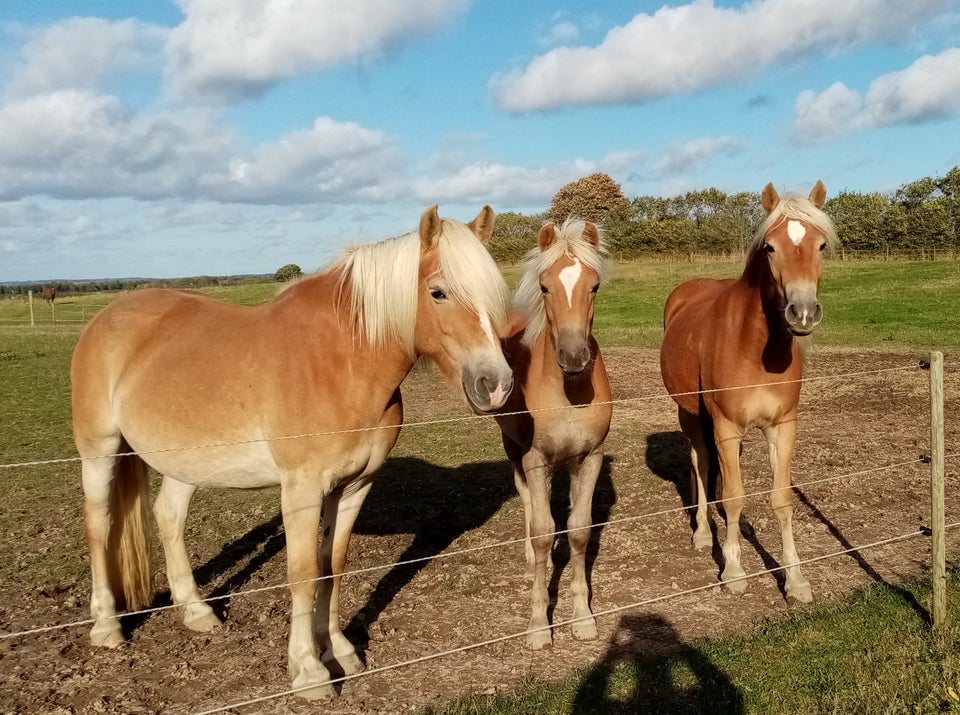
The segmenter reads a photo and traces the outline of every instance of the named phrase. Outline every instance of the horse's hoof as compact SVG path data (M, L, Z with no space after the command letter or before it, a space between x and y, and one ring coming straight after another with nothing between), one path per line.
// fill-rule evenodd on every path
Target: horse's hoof
M695 532L692 539L692 545L694 549L699 550L712 548L713 542L713 538L711 533L708 531L705 533Z
M597 638L598 632L595 619L591 618L592 619L576 622L572 624L572 635L578 640L592 640Z
M328 677L316 683L316 674L311 677L307 673L303 673L293 680L292 686L295 691L297 696L309 700L315 700L328 699L336 696L336 692L333 686L329 682Z
M552 647L552 637L549 629L545 629L527 635L526 640L528 647L532 650L540 650Z
M721 575L721 580L729 592L735 594L741 594L745 592L747 588L747 581L742 577L747 574L741 569L737 571L724 571Z
M812 589L809 582L804 582L794 585L788 585L786 588L787 601L789 605L809 603L813 601Z
M107 626L95 625L90 633L90 641L92 646L97 647L115 648L121 646L126 642L119 624L117 622Z
M330 664L335 664L342 671L343 675L352 675L364 671L366 667L360 657L353 651L337 655L330 651L326 651L320 661L330 669Z
M210 612L189 619L185 618L184 623L185 627L192 631L201 632L209 632L223 625L222 622L214 613Z

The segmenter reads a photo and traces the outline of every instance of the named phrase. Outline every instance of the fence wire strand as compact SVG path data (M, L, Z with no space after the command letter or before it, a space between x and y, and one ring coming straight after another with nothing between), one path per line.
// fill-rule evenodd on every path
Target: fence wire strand
M328 681L333 685L450 656L522 637L534 633L566 626L581 621L615 614L720 587L724 584L744 581L785 570L788 566L779 566L732 578L722 583L716 582L645 599L629 604L598 611L589 616L568 619L551 625L509 634L392 664L370 669L351 675L347 675ZM918 529L910 532L818 556L800 560L794 565L802 566L889 544L928 534L925 529ZM317 685L290 689L198 712L193 715L212 715L269 701L315 688ZM945 525L946 530L960 526L960 521Z
M332 575L247 589L179 604L171 604L115 614L118 619L147 615L201 603L210 603L288 588L295 585L332 579ZM524 543L528 538L519 537L512 539L416 558L341 572L339 576L343 578L410 565L444 559ZM922 456L916 459L843 474L772 489L754 491L743 495L745 499L768 495L781 490L809 487L862 476L886 470L925 463L926 458ZM637 515L633 515L570 529L561 529L543 535L554 537L586 529L603 528L697 509L696 503ZM86 625L92 625L97 619L89 618L66 623L38 627L15 632L0 634L0 640L5 640ZM715 506L724 503L726 499L717 499L707 502L708 506ZM945 455L945 460L960 457L960 452Z

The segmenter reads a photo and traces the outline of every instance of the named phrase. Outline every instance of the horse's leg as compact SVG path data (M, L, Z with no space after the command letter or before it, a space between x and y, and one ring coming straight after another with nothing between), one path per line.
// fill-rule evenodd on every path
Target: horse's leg
M536 650L552 645L552 638L547 613L549 605L549 598L547 582L547 567L553 544L555 527L550 508L550 499L553 465L537 450L531 449L523 458L523 469L530 494L530 541L534 554L534 577L531 589L532 613L528 629L534 632L527 633L526 640L529 647Z
M322 513L322 537L319 560L320 576L333 576L319 581L314 628L323 663L337 662L345 675L361 672L365 667L354 647L341 631L339 619L339 593L342 573L345 567L349 542L354 524L361 506L371 487L372 481L366 480L363 484L345 491L335 491L324 498Z
M799 559L794 543L792 521L794 506L793 494L791 487L791 465L796 435L796 414L779 424L766 429L765 434L768 444L771 467L773 471L773 490L770 496L771 505L780 525L782 540L782 555L786 577L785 590L788 601L809 602L813 599L811 586L808 580L802 576L798 563Z
M297 693L302 697L313 699L335 695L328 671L318 657L313 624L318 575L318 541L322 494L320 475L295 474L283 483L281 489L281 508L286 537L287 559L287 571L292 600L290 635L288 649L288 669L295 689L308 688Z
M586 550L592 534L592 500L603 459L602 448L598 448L579 463L572 463L570 467L570 494L571 510L567 523L572 571L571 590L574 606L573 619L583 619L572 622L572 631L575 638L582 640L593 639L597 637L596 621L592 614L589 603L590 589L586 574Z
M696 526L692 539L694 549L709 548L713 543L713 538L709 523L708 512L708 482L710 462L710 456L703 429L702 423L699 417L688 412L682 408L678 408L678 415L681 428L691 443L691 456L693 483L697 504L695 520Z
M742 433L738 425L721 418L714 421L714 428L720 466L723 505L726 523L725 538L722 548L724 563L721 578L732 593L741 593L747 588L746 580L732 580L746 576L740 561L740 532L739 523L745 499L745 492L743 487L739 460L742 441Z
M119 620L116 615L116 602L111 584L117 577L111 570L111 562L107 551L111 526L110 495L116 457L104 457L97 459L84 459L81 466L84 497L84 518L86 535L90 556L92 583L90 613L95 622L89 634L93 646L117 647L125 641ZM113 454L119 449L120 441L118 437L116 440L103 440L100 446L90 446L85 452L95 454Z
M525 535L524 548L526 567L525 577L527 581L533 581L535 569L535 555L530 539L531 508L529 487L523 471L522 456L522 449L504 435L503 440L505 451L512 464L514 472L514 481L523 506ZM552 567L552 556L548 561L548 569Z
M193 631L209 631L222 624L208 603L202 601L194 577L187 553L184 538L185 525L190 502L196 487L165 476L162 481L153 508L163 544L168 579L174 604L181 607L184 625Z

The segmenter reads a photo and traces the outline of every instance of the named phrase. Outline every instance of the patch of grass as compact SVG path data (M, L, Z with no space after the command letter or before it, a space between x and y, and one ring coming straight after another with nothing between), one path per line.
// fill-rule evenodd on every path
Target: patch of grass
M927 713L960 712L960 701L953 696L960 687L960 626L949 627L938 637L931 636L923 605L931 598L927 582L898 586L880 585L828 605L807 609L792 617L766 622L744 637L679 643L666 620L656 615L624 615L607 655L601 662L560 683L533 684L516 694L461 699L447 706L425 710L431 715L501 715L526 713L576 715L634 713ZM955 621L960 616L959 575L951 574L949 607ZM657 653L629 647L640 642L656 643Z

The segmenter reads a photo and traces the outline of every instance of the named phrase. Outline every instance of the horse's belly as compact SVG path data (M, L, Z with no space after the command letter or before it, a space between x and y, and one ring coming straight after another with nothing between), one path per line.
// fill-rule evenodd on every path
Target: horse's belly
M182 482L201 487L256 488L278 485L281 480L281 473L273 458L268 442L263 439L210 441L205 445L193 445L187 448L161 448L152 450L148 447L138 446L137 440L127 438L131 445L151 467L160 473Z

